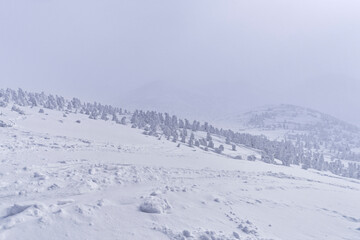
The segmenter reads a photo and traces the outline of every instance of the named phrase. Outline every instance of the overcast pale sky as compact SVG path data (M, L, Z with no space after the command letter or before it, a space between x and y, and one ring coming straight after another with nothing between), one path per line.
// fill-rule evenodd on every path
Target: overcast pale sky
M26 90L51 92L69 96L78 96L87 100L97 100L121 106L119 99L129 91L152 82L171 82L172 92L176 93L176 86L196 86L204 97L230 99L243 107L267 104L288 103L314 108L360 125L360 0L253 0L249 1L235 0L152 0L60 0L0 0L0 88L21 87ZM225 82L224 88L219 82Z

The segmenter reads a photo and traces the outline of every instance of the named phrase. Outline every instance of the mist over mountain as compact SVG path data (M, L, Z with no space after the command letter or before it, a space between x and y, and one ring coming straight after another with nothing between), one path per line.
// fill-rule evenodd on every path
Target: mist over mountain
M168 112L209 121L215 119L220 115L234 113L240 113L244 111L249 110L263 102L263 100L259 100L258 96L260 92L263 92L264 86L259 86L255 83L248 82L234 83L225 81L221 82L217 81L204 83L184 81L183 82L165 81L158 81L147 83L124 94L119 98L119 102L130 108L151 109L155 109Z
M195 82L183 81L156 81L133 87L119 95L119 96L114 102L119 103L131 109L155 109L198 119L217 122L222 117L221 123L225 123L224 115L229 118L230 123L235 117L265 106L274 105L287 105L302 106L303 108L314 109L355 125L359 127L356 108L358 108L351 103L357 101L350 96L343 98L337 97L335 89L337 84L341 82L340 78L336 78L333 76L327 85L325 80L319 85L312 85L307 89L298 84L290 83L285 83L274 88L271 82L260 83L256 81L239 80L238 82L224 81ZM336 90L342 92L351 87L351 84L344 78L343 84ZM331 86L331 92L321 88L325 86ZM346 104L347 108L341 108L340 105ZM354 107L353 111L349 111L350 106Z
M309 108L287 104L280 104L278 105L267 105L255 108L249 111L238 114L231 114L227 116L222 116L217 119L220 122L227 123L229 126L248 129L255 128L266 130L276 129L281 128L291 130L305 130L309 127L323 126L339 128L344 131L354 132L355 134L359 132L359 128L355 125L349 123L322 112Z

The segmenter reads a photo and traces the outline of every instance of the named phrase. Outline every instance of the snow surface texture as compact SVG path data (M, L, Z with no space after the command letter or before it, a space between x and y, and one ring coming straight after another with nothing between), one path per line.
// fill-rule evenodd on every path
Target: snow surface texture
M360 239L360 181L313 170L303 170L297 166L290 167L271 165L258 161L238 160L214 153L183 146L177 147L178 143L143 135L141 130L107 121L91 120L86 115L71 113L66 116L61 112L47 109L42 114L39 108L21 107L22 112L11 110L11 106L1 109L0 121L7 126L0 128L0 240L79 239L245 239L253 240L262 239L304 240L309 239ZM259 154L253 149L238 148L236 154L246 156Z

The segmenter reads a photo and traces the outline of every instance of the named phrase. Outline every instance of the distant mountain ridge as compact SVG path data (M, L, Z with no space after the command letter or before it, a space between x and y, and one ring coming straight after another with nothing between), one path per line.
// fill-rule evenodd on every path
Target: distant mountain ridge
M250 111L234 116L228 116L218 120L221 125L238 130L242 132L250 132L251 134L264 135L271 139L284 140L290 140L295 143L301 144L316 151L320 151L334 159L354 159L354 152L358 152L360 145L360 131L358 127L338 119L334 117L309 108L286 104L280 105L273 105L260 107L252 111Z
M319 111L308 108L287 104L282 104L278 105L270 105L257 108L252 111L249 111L237 116L233 117L232 121L237 121L245 127L248 128L257 128L270 129L283 128L293 130L305 130L311 126L328 125L337 126L344 130L350 131L359 132L359 128L354 125L338 119L328 114L323 113Z

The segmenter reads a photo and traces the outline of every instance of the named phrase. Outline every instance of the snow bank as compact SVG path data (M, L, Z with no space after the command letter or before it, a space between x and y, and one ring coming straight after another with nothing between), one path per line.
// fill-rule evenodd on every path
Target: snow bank
M171 209L171 207L167 200L156 196L151 196L149 197L144 199L142 203L139 208L141 212L149 213L153 213L160 214L167 212L166 211Z

